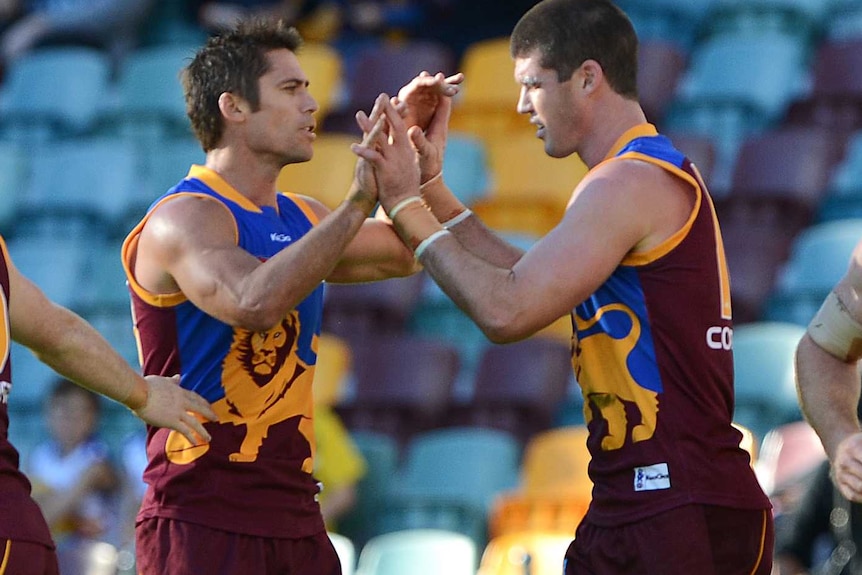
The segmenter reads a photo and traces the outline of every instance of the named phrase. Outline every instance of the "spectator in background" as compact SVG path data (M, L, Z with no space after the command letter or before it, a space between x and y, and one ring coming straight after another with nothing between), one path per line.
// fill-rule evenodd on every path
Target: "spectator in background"
M89 44L104 48L118 58L134 45L138 27L156 0L0 0L0 19L6 18L8 23L0 39L0 51L5 66L40 44L56 42Z
M45 403L45 418L49 435L47 440L35 446L25 466L33 487L32 495L43 512L57 546L62 574L69 575L79 572L75 560L78 551L89 542L98 541L117 542L117 514L116 507L119 482L119 476L109 457L109 448L97 433L100 414L100 399L93 393L65 379L58 379Z

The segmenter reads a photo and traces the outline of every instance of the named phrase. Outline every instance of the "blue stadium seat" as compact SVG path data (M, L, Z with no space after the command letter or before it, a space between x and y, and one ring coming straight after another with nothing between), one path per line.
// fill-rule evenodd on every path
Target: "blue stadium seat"
M713 193L718 195L728 190L738 147L746 136L763 131L779 122L791 100L803 90L805 75L805 49L792 36L776 33L752 34L725 34L707 39L694 49L664 123L667 130L684 133L705 134L712 136L716 145L716 163L712 184Z
M514 487L518 483L521 448L517 439L511 434L497 430L475 427L453 427L433 430L418 434L407 444L403 464L400 469L390 499L380 513L377 525L383 532L420 528L444 528L468 535L478 545L484 546L487 536L487 517L496 495Z
M93 48L66 46L38 48L12 63L8 69L0 97L0 137L31 145L62 137L76 137L92 133L105 106L110 87L111 61L107 53Z
M27 191L21 202L21 212L29 218L48 218L55 221L69 219L85 220L97 226L90 229L89 234L96 230L99 235L105 236L121 231L114 228L124 222L132 200L140 185L138 177L138 159L134 147L130 142L114 138L87 139L60 141L40 147L39 169L32 171Z
M796 347L805 330L802 326L779 322L754 322L735 327L733 338L735 382L735 409L733 420L752 431L757 441L761 441L769 430L785 423L801 420L802 416L797 400L794 362Z
M778 277L775 289L769 297L764 314L764 319L807 325L816 312L831 289L847 271L852 250L862 237L862 219L842 219L816 224L802 231L792 245L791 253L782 272Z

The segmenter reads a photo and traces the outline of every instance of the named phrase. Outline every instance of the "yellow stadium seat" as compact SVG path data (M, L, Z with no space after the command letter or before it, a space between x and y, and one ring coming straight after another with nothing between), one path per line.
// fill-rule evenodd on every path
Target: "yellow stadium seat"
M534 129L525 118L517 113L517 104L520 88L514 80L514 63L509 54L509 38L497 38L477 42L468 46L462 58L462 69L465 79L461 92L454 103L450 124L451 128L474 134L488 141L496 140L498 136L511 133L531 133Z
M565 553L572 539L572 535L542 532L522 532L503 535L490 540L482 555L477 575L520 575L527 573L534 575L558 575L563 572L563 562Z
M473 208L486 225L495 230L543 235L559 223L573 190L589 170L577 155L564 158L552 158L545 153L542 142L531 134L513 134L488 143L487 148L491 179L490 192L485 198L477 201Z
M319 105L317 115L318 123L331 110L338 105L343 87L343 64L341 56L337 50L330 45L320 42L308 42L303 45L298 53L298 59L310 82L309 89Z
M276 185L279 191L297 193L310 196L317 199L331 209L337 207L343 200L353 179L355 166L357 158L350 149L350 144L357 141L356 137L343 134L319 133L314 144L314 155L312 161L286 165L279 174Z
M592 483L587 474L587 468L590 458L586 445L588 431L585 426L567 426L553 429L537 434L527 443L521 468L521 479L519 488L497 497L489 515L489 532L492 536L525 529L538 529L557 532L572 533L585 514L591 499Z

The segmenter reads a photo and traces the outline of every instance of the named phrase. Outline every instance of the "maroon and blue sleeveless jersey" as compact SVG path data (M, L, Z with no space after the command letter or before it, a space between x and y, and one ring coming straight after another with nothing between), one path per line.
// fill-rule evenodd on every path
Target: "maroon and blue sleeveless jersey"
M630 253L601 287L574 310L576 341L573 366L584 397L585 417L589 427L590 475L595 487L589 517L595 524L612 526L631 522L690 502L756 510L770 506L751 469L749 455L739 447L742 434L731 425L734 405L730 286L719 227L710 197L695 166L650 125L640 125L625 133L604 162L637 161L653 163L689 184L695 205L683 228L648 252Z
M0 237L0 321L0 539L6 539L39 543L53 548L53 542L47 525L40 510L31 497L31 485L27 478L20 472L19 454L9 441L8 432L10 422L8 408L12 386L11 351L11 335L9 306L10 298L9 257L5 241Z
M131 272L140 232L155 207L180 196L194 196L221 203L236 222L236 244L263 262L299 240L318 221L308 205L298 197L278 195L278 209L256 206L209 169L194 165L186 178L160 198L123 244L123 258L131 293L133 318L144 374L181 375L181 385L200 394L211 403L220 420L205 424L213 440L204 446L192 446L182 435L170 430L149 428L147 445L148 465L143 477L149 486L138 518L163 517L192 522L227 531L267 537L303 537L324 530L316 495L319 489L312 475L314 448L312 425L312 384L323 301L322 284L271 330L258 332L230 326L199 309L181 293L153 294L139 286Z

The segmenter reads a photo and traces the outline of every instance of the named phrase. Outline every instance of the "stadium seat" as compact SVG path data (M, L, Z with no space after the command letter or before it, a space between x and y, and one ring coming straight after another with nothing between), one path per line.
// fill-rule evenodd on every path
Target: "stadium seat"
M359 141L356 136L340 133L319 133L315 141L313 159L308 162L290 164L282 168L276 183L277 189L283 192L293 192L316 198L333 211L344 200L354 178L357 157L350 149L351 144Z
M449 406L453 385L459 366L458 348L452 343L404 335L385 336L368 334L362 341L353 340L351 344L355 379L352 396L335 407L351 431L360 429L383 432L405 443L414 433L437 426Z
M667 109L674 97L677 84L686 66L686 52L671 39L663 39L655 38L641 41L638 47L638 92L640 104L646 114L647 120L654 124L661 124Z
M467 402L472 394L476 374L482 353L491 343L481 330L441 289L428 274L422 273L423 282L419 299L409 319L408 328L409 333L422 337L443 341L451 341L453 334L457 334L460 360L460 366L453 389L453 400L457 403Z
M757 440L761 442L769 430L780 425L802 419L797 399L794 362L796 347L804 332L804 328L797 325L778 322L753 322L736 327L733 336L735 387L735 409L733 420L751 430Z
M575 534L568 534L538 531L525 531L516 533L509 533L493 538L486 546L482 555L477 575L523 575L527 573L534 575L558 575L562 572L565 553Z
M339 519L338 530L352 540L357 549L362 548L370 538L381 533L377 521L380 510L386 506L394 484L399 462L399 447L398 440L389 435L372 431L352 430L350 436L366 461L366 472L357 485L356 504L346 515Z
M476 544L465 535L441 530L417 529L390 533L378 536L369 541L362 549L359 556L356 575L442 575L475 575L477 560Z
M515 437L503 431L474 427L451 427L418 433L407 443L403 462L386 505L379 513L378 524L383 531L417 528L444 528L468 535L480 546L484 546L486 539L486 518L496 495L514 487L517 482L521 448Z
M452 419L463 424L501 429L512 434L524 443L535 434L551 427L557 406L564 401L573 382L571 344L547 337L533 337L522 341L505 345L490 345L486 347L480 360L469 402L465 405L453 408Z
M821 126L832 131L835 137L846 137L853 131L862 129L862 71L862 35L854 39L826 40L819 45L811 69L811 89L793 100L786 114L785 122L792 124L804 124Z
M714 0L704 21L704 34L715 35L727 33L754 32L778 32L792 35L798 38L800 42L810 45L818 39L827 14L828 2L821 0Z
M637 0L618 0L617 4L626 12L633 24L638 37L644 41L655 39L670 40L678 44L680 48L687 51L694 45L697 39L697 32L701 27L711 4L715 0L705 0L695 3L684 0L657 0L647 3Z
M404 333L409 319L419 300L424 278L418 274L402 278L392 278L373 283L339 284L330 283L326 284L323 324L323 328L353 343L357 341L380 336L392 336Z
M361 48L354 58L354 69L346 74L344 98L340 107L332 110L323 120L321 128L326 132L344 132L355 135L360 132L353 117L357 110L370 111L377 96L383 92L395 96L399 89L422 71L427 71L432 74L442 72L447 75L454 72L454 56L448 46L432 40L406 40L371 44Z
M468 206L473 206L478 201L486 197L490 183L490 169L488 165L487 150L483 141L475 136L460 132L449 132L447 143L444 153L443 170L445 182L458 199Z
M129 215L130 223L136 223L139 218L143 216L150 204L184 178L193 164L204 165L206 158L200 143L192 137L172 138L160 140L158 145L146 149L141 156L139 168L143 173L143 183L132 199L131 211Z
M16 141L29 146L38 145L57 138L76 137L91 134L102 111L110 85L111 61L107 53L93 48L73 46L56 46L35 49L10 64L6 72L0 99L0 133L3 139Z
M817 216L818 221L827 221L851 218L862 218L862 130L855 132L848 140L844 157L835 167L824 197L820 204Z
M124 232L125 216L140 185L135 147L129 142L120 138L99 138L59 141L39 147L39 169L32 171L27 191L21 198L20 208L22 216L34 219L50 219L54 221L71 219L86 220L91 224L97 224L88 232L104 236Z
M517 488L499 495L495 500L489 516L489 534L493 537L506 533L534 530L567 534L572 534L587 510L591 499L592 483L587 473L590 456L586 444L588 433L586 426L578 425L558 428L538 433L527 443L520 469L520 480Z
M538 236L543 235L559 223L573 191L588 170L585 164L575 155L565 158L552 158L545 153L542 144L534 135L512 135L487 143L491 182L489 193L484 199L475 203L474 210L486 225L498 231L526 233ZM541 172L542 178L534 177Z
M353 575L356 564L356 550L352 541L347 537L338 533L330 532L328 534L337 552L341 563L342 571L342 575Z
M4 236L8 238L14 232L14 228L18 221L16 217L21 199L26 192L31 167L29 158L23 146L12 142L0 142L0 227L4 232Z
M791 254L777 279L775 288L767 300L763 319L807 325L829 292L847 270L853 248L862 236L862 219L845 219L819 223L807 228L798 235L791 248Z
M534 134L534 126L530 125L526 117L522 117L517 111L519 88L515 82L506 82L514 73L514 65L509 52L509 39L506 37L483 40L469 44L463 54L461 61L461 71L466 75L461 91L454 101L450 123L452 129L474 135L489 144L512 134Z
M716 145L716 164L711 185L714 194L719 195L728 189L738 146L746 136L763 131L777 123L783 115L790 101L801 92L805 75L805 50L792 36L774 33L726 34L706 39L695 48L689 59L689 64L679 84L676 96L665 117L664 127L667 131L711 135Z
M340 53L330 45L319 42L305 42L298 52L298 59L310 82L309 89L319 106L316 116L319 123L333 108L338 107L343 96L343 64Z
M151 145L156 145L165 138L178 137L188 137L192 134L187 114L180 77L182 69L190 62L194 54L194 47L180 44L166 44L140 48L128 54L121 64L117 81L118 102L115 110L105 118L119 133L137 142L144 149Z

